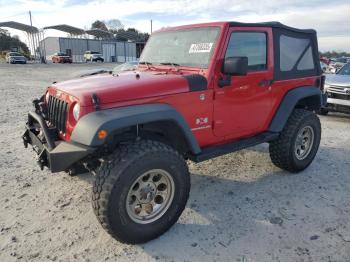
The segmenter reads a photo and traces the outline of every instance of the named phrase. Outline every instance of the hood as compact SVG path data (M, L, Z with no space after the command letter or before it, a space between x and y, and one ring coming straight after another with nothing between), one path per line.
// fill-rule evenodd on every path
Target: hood
M110 74L100 75L76 79L57 83L51 86L53 88L75 97L79 100L82 106L88 106L92 105L91 98L92 94L96 94L99 98L100 104L105 104L154 97L179 93L188 92L190 88L190 83L192 83L187 76L171 74L165 74L161 72L127 72L114 76ZM206 79L200 75L196 75L202 79L201 83L197 81L202 86L204 78L206 86Z
M340 86L349 87L350 85L350 75L346 75L332 74L327 74L326 77L325 83L331 85Z

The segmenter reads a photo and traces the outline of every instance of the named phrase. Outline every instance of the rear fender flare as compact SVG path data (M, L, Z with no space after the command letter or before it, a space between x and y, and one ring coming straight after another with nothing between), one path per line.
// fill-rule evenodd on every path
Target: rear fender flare
M268 131L273 132L281 132L283 129L289 117L294 109L302 102L310 109L316 111L320 109L322 105L322 93L318 87L312 86L303 86L305 87L300 87L290 90L284 97L269 126Z

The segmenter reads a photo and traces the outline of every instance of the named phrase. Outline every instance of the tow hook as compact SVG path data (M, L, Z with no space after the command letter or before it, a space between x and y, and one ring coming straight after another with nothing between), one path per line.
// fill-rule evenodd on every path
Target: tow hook
M26 137L23 137L23 143L25 148L28 148L28 142Z
M39 158L37 161L38 165L39 165L41 170L44 170L44 160Z
M26 148L28 148L28 142L29 144L27 132L25 132L22 137L24 146Z
M38 156L38 158L37 162L40 167L41 170L44 170L44 166L47 166L47 162L43 156L45 153L44 149Z

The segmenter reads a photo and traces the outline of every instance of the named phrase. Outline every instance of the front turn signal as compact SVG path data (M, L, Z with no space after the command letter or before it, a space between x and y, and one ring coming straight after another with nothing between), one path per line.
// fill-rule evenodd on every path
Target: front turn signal
M97 132L99 133L97 134L99 139L101 139L101 140L106 138L108 134L109 133L105 130L101 130Z

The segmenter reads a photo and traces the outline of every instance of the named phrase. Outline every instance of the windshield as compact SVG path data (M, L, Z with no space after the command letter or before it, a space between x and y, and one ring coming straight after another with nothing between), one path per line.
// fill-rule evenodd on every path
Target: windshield
M339 75L350 75L350 63L348 63L342 67L337 73Z
M347 59L345 58L338 58L336 61L336 62L345 63L347 62Z
M159 64L177 65L182 66L207 68L215 47L218 34L220 29L217 27L207 27L205 28L196 28L162 32L156 33L149 39L140 59L140 63Z
M9 53L9 56L23 56L19 53Z

